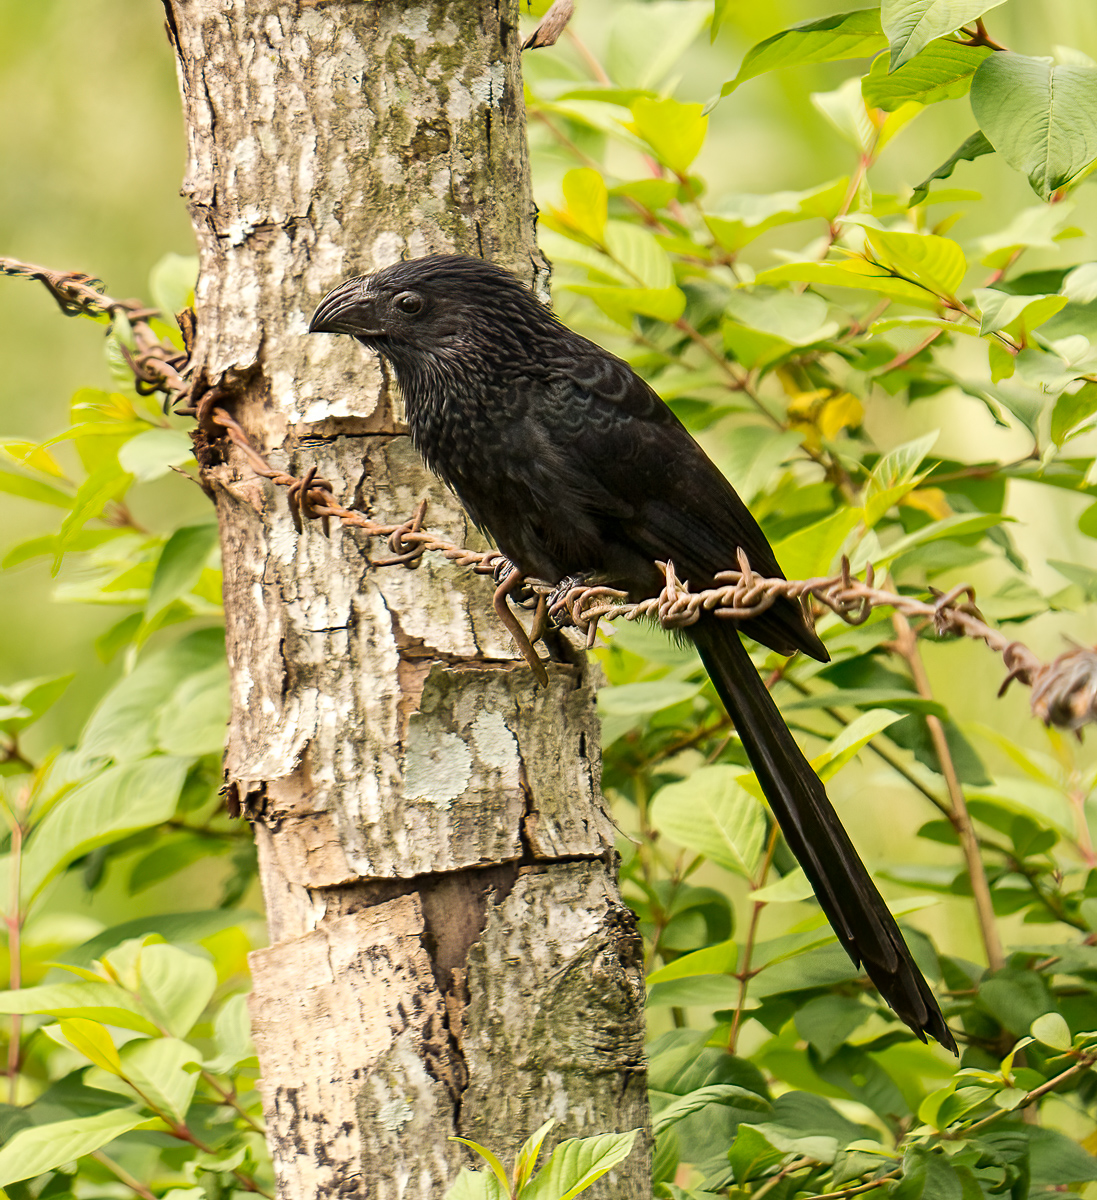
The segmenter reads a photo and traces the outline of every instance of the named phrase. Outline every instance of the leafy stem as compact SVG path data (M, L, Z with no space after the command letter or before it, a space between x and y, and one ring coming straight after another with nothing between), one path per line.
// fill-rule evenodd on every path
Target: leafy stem
M977 839L942 723L936 715L927 713L925 720L949 794L951 806L947 815L958 836L968 869L981 934L989 967L997 971L1004 966L1005 958L996 922L990 890ZM918 693L925 699L932 700L933 694L917 644L917 638L907 618L898 610L891 616L898 636L893 646L908 665Z

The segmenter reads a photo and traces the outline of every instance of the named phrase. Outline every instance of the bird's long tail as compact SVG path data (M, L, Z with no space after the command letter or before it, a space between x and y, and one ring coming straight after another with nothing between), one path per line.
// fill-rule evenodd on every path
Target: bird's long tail
M804 870L841 944L855 964L862 965L886 1002L924 1042L927 1033L955 1053L957 1048L939 1007L882 898L847 835L821 783L797 745L746 651L734 626L710 616L689 629L707 671L732 720L787 843Z

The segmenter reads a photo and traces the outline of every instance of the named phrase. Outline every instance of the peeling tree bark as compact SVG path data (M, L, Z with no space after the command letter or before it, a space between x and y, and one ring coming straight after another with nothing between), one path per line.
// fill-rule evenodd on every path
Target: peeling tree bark
M584 1136L645 1125L641 961L635 926L616 889L612 828L598 792L598 737L590 673L580 652L550 666L550 687L540 691L489 612L489 584L437 559L412 570L370 566L389 552L348 529L295 528L283 493L251 474L230 445L205 430L198 444L221 524L233 716L225 767L228 785L255 824L272 946L254 955L253 1020L272 1146L282 1197L441 1197L467 1155L447 1137L456 1133L487 1143L505 1158L550 1115L560 1136ZM163 0L177 57L190 142L185 188L201 252L196 363L203 384L220 388L253 441L273 463L300 475L314 464L340 495L381 520L403 520L426 495L430 526L457 540L475 539L456 503L423 469L399 421L398 398L376 364L349 340L304 337L310 309L337 280L409 256L449 249L482 254L543 285L544 267L535 246L517 46L516 4L463 0ZM646 1143L590 1194L626 1198L648 1196Z

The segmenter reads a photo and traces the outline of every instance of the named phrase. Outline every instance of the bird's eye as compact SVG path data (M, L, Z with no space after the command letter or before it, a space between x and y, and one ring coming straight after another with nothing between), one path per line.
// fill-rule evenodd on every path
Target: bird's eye
M394 300L395 307L401 312L407 315L415 315L422 311L423 305L423 299L418 293L408 291L398 294Z

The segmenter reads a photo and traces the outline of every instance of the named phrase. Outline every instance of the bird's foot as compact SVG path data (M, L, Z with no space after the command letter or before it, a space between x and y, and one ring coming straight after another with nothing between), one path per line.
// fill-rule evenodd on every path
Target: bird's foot
M521 582L515 581L508 595L511 603L524 608L534 607L539 598L527 581L523 578ZM492 576L498 587L502 585L513 578L518 569L517 565L507 558L499 558L494 565Z
M592 571L570 575L559 581L553 590L547 597L548 623L553 629L571 623L571 615L568 601L573 591L591 586L596 574Z
M521 592L525 583L525 577L510 564L512 569L504 574L502 582L498 584L493 599L493 607L502 624L508 629L518 649L530 667L539 683L543 686L548 686L548 677L546 668L534 650L529 638L521 625L510 609L507 601L509 597Z

